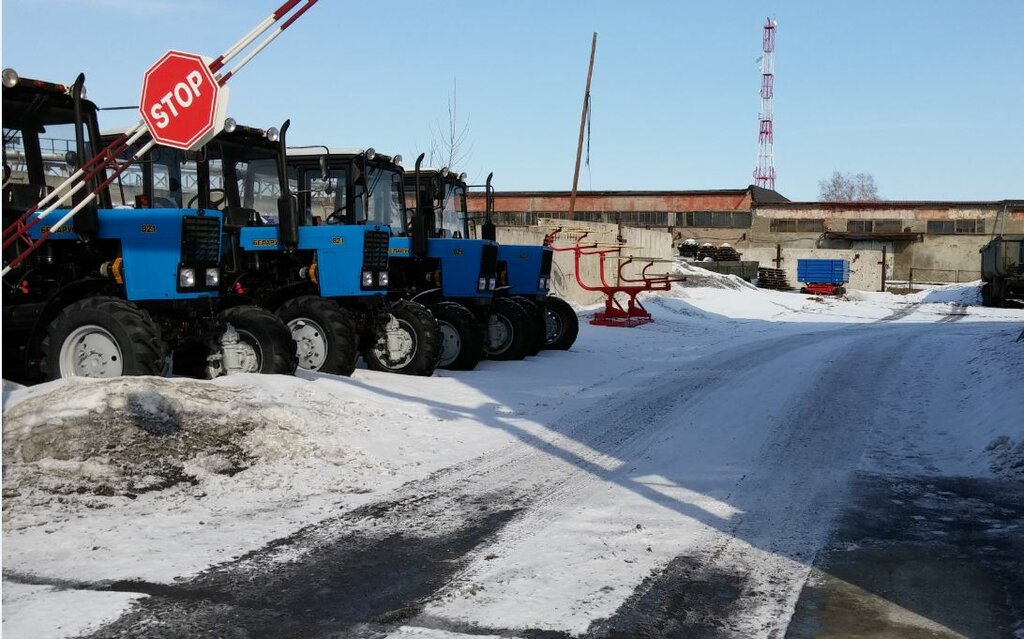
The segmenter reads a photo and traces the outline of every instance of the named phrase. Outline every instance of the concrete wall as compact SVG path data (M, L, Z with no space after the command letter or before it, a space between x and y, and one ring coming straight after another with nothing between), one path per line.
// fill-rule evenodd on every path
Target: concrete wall
M850 282L845 286L849 289L871 291L881 291L882 265L878 263L881 261L882 250L797 248L785 247L782 251L782 262L779 267L785 270L789 284L797 289L801 285L797 278L798 259L844 259L850 261ZM762 267L775 268L776 248L756 247L743 250L743 260L757 260Z
M552 290L556 295L580 304L593 304L604 301L604 294L585 290L577 284L574 253L570 251L555 251L552 272ZM652 257L669 260L675 255L672 235L663 231L653 231L642 229L622 228L622 237L627 246L621 253L626 256ZM498 227L496 236L498 243L540 245L549 231L561 224L558 220L543 220L535 227ZM590 233L583 242L616 243L619 230L616 224L573 222L573 231L561 235L556 247L571 247L586 228ZM601 281L600 272L600 259L596 256L585 256L580 259L580 272L582 280L589 285L599 285ZM611 283L618 283L617 270L618 262L608 259L605 264L607 280ZM665 273L671 270L672 264L667 262L663 264L656 264L648 273ZM627 277L637 277L640 269L627 267L624 271Z

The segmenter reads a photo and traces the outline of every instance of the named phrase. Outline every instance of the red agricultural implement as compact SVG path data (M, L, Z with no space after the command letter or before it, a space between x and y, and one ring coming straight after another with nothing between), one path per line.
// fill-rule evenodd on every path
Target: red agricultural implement
M595 325L619 327L633 327L655 321L638 298L639 293L669 290L674 282L685 281L685 277L672 276L668 274L653 274L649 272L657 263L675 263L671 259L623 255L623 250L639 248L626 245L622 242L610 243L583 243L591 231L581 228L573 246L555 247L553 243L564 229L558 228L548 235L545 241L553 250L563 252L573 251L575 276L579 286L585 290L599 292L605 295L605 309L596 313L590 323ZM586 284L581 273L581 258L587 256L597 256L600 285ZM639 276L628 276L626 270L630 265L641 266ZM609 268L614 268L615 283L609 282ZM624 306L621 299L624 295L627 301ZM617 262L617 266L608 266Z

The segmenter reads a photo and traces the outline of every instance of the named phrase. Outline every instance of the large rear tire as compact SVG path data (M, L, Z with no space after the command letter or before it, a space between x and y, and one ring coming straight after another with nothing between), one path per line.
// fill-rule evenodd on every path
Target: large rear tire
M494 300L491 312L486 321L484 350L490 359L499 360L520 360L525 357L530 330L530 321L526 311L516 302L509 298L499 298Z
M575 312L568 303L558 297L550 296L544 299L545 318L547 327L545 344L546 348L554 350L569 350L578 336L579 326L578 318Z
M546 340L546 326L545 313L539 304L530 298L520 296L516 296L511 299L517 301L527 314L529 321L530 331L526 351L526 356L534 356L544 349Z
M438 322L441 338L441 346L438 367L453 370L473 370L484 355L484 333L476 318L467 308L460 304L446 301L435 304L429 308Z
M294 374L298 364L296 345L287 326L278 316L263 308L250 305L231 307L221 313L220 318L230 326L221 342L222 352L230 348L246 352L241 366L230 365L231 358L225 357L225 363L218 368L208 367L207 374L211 377L245 372L267 374ZM238 346L225 344L232 330L237 334Z
M391 317L382 331L363 346L363 356L371 370L419 376L431 376L437 366L440 355L441 337L438 322L426 307L418 303L406 300L400 300L391 305L389 310Z
M125 375L147 375L162 376L166 370L168 349L161 336L160 329L147 312L122 299L104 296L96 296L77 301L64 308L50 324L41 345L41 368L47 380L77 376L107 378Z
M287 326L297 348L298 365L303 369L350 377L356 366L358 356L357 343L357 334L354 323L349 313L332 301L318 296L307 295L288 300L277 310L277 314Z

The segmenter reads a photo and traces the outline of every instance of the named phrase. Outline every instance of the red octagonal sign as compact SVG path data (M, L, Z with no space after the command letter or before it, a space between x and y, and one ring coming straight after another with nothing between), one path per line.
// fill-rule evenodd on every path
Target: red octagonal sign
M187 150L197 149L215 136L223 127L227 106L228 89L219 85L209 67L211 60L199 55L172 50L168 52L147 70L144 76L140 106L141 114L153 139L160 145Z

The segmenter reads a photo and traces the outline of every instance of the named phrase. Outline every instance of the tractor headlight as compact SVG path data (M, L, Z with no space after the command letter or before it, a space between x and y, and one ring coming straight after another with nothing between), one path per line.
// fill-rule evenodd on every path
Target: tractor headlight
M19 83L19 76L15 70L11 68L5 68L2 72L2 83L5 88L14 88Z
M219 284L219 269L215 267L211 267L206 269L205 277L206 287L217 287Z
M376 156L376 152L374 148L370 147L364 151L364 156L366 160L370 161L374 160Z
M383 287L388 286L389 282L389 273L386 271L378 272L378 284Z
M373 286L373 273L370 271L363 271L361 280L364 287L369 287Z
M181 268L179 271L179 286L182 288L190 288L194 287L196 283L195 274L195 270L192 268Z
M496 278L493 277L489 278L488 283L489 290L495 290L496 286Z
M398 166L402 165L403 160L402 156L400 154L396 155L395 155L393 159L393 163Z
M442 167L440 171L439 172L442 178L446 178L449 174L449 172L450 172L448 167Z
M462 172L459 176L460 181L465 182L467 177L467 173L466 172Z
M267 138L270 142L278 142L280 138L280 131L276 127L272 127L267 130L266 134Z
M486 290L487 288L487 278L484 277L480 277L478 281L478 290Z
M237 127L237 123L235 119L229 117L224 120L224 131L229 134L234 132Z
M541 277L538 284L538 288L542 290L546 288L546 285L545 278Z

